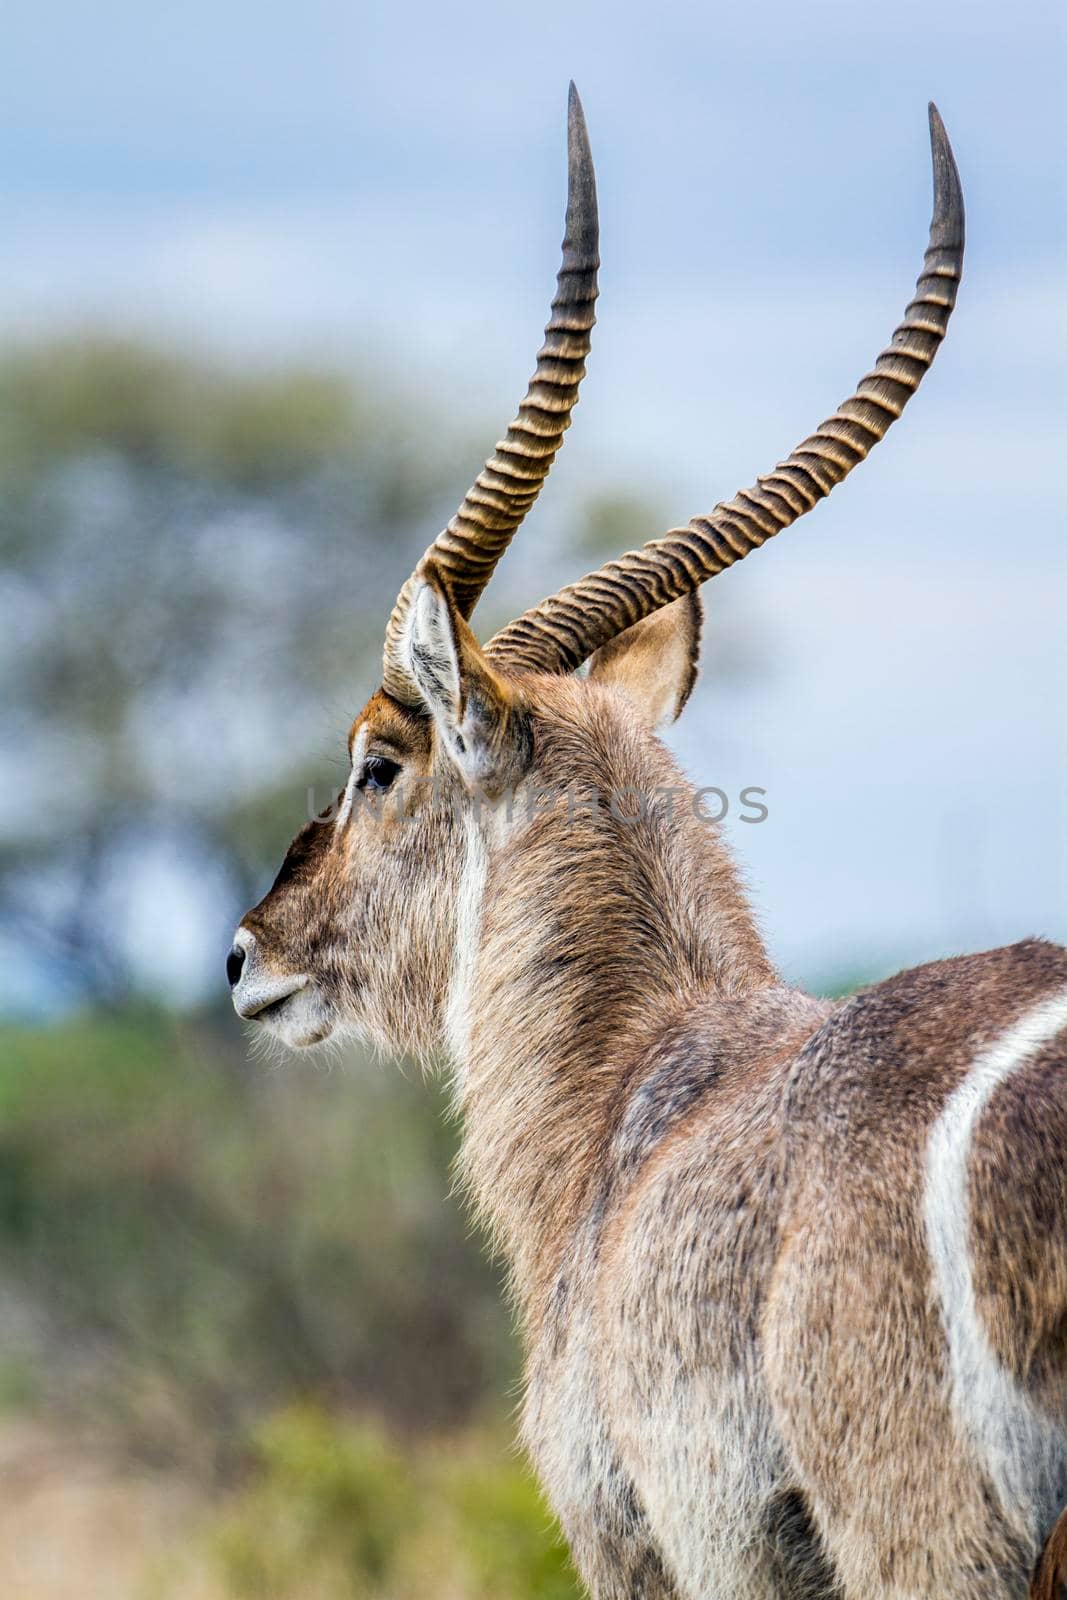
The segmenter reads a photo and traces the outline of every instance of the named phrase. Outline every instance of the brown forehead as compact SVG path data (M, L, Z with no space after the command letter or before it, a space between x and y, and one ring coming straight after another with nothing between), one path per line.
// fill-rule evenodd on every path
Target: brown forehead
M362 729L367 728L369 737L379 739L410 755L429 752L431 744L431 722L428 715L420 710L403 706L380 689L375 692L354 721L349 732L349 750Z

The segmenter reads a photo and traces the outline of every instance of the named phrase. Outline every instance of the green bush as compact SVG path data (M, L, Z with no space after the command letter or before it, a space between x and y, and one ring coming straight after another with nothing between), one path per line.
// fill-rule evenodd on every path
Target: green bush
M417 1514L417 1494L405 1461L379 1430L369 1426L340 1428L319 1411L303 1408L280 1415L262 1427L255 1441L252 1483L234 1509L225 1514L215 1536L217 1562L227 1594L238 1600L264 1600L268 1597L313 1594L345 1600L379 1593L396 1564L398 1551Z
M403 1450L374 1425L339 1421L303 1407L274 1417L258 1434L248 1485L221 1514L209 1537L210 1564L226 1600L522 1600L576 1600L578 1591L567 1554L530 1474L498 1433L476 1431Z
M465 1462L447 1479L447 1490L457 1511L458 1546L467 1562L476 1594L487 1597L520 1596L535 1600L571 1600L577 1591L573 1571L560 1531L550 1516L532 1475L516 1462L481 1455Z

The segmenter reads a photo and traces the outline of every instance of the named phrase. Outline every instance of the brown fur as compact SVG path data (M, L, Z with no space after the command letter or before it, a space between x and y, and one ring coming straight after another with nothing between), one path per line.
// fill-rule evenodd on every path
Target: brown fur
M274 889L243 922L270 971L308 974L322 1033L348 1027L397 1048L450 1050L465 1134L460 1170L473 1205L507 1264L526 1349L525 1439L595 1600L712 1600L1006 1599L1023 1594L1059 1506L1058 1454L1022 1508L1007 1505L984 1441L952 1386L952 1339L929 1236L930 1138L978 1059L1034 1008L1067 991L1067 953L1039 941L915 969L834 1007L783 987L772 969L722 839L691 811L692 792L649 726L683 691L695 635L668 635L676 694L654 673L647 694L624 647L602 656L591 679L502 675L488 664L442 589L413 602L427 717L375 695L352 729L356 761L387 753L409 778L438 779L446 808L414 795L409 820L352 815L298 836ZM991 1095L966 1156L966 1240L979 1329L1007 1394L1060 1428L1067 1366L1067 1102L1062 1034L1033 1052ZM600 806L538 805L537 790L566 785L581 795L627 791L658 797L633 822ZM482 780L497 800L517 777L515 814L472 805ZM278 1036L302 1044L292 1005L270 1018ZM1061 1535L1052 1535L1043 1572L1060 1560Z
M1062 1600L1067 1591L1067 1510L1058 1520L1045 1546L1030 1593L1030 1600Z

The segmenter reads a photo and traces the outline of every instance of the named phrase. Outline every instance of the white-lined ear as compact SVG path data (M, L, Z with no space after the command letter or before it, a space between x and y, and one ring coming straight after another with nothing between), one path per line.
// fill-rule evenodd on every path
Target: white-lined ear
M433 580L423 579L416 582L405 640L408 669L427 707L436 718L454 721L458 718L462 701L462 689L459 653L451 608L446 593Z
M696 682L704 610L697 591L656 611L596 651L589 664L589 679L620 689L627 696L647 726L656 730L679 717Z
M429 564L417 575L404 637L405 665L437 727L445 747L468 787L493 788L501 778L500 768L512 766L504 735L508 720L507 702L467 623L457 611L446 586L436 568Z

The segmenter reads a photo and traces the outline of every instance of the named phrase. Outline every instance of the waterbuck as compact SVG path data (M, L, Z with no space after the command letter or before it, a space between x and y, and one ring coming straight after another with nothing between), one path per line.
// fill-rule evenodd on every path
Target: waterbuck
M771 473L710 513L559 591L480 646L467 619L550 470L577 397L593 325L599 261L594 178L581 106L571 88L567 228L556 297L534 376L517 416L454 516L403 586L385 633L383 680L350 728L351 777L333 815L299 832L268 895L241 921L227 965L236 1012L295 1048L350 1032L392 1050L448 1057L464 1131L461 1171L472 1202L509 1269L525 1350L524 1440L595 1600L764 1600L781 1597L989 1600L1055 1591L1067 1482L1067 950L1036 940L910 970L835 1005L783 986L763 946L725 846L655 731L682 710L694 682L701 626L700 586L816 505L878 442L917 388L945 333L961 273L965 221L957 169L938 112L930 107L935 205L923 270L900 327L852 396Z

